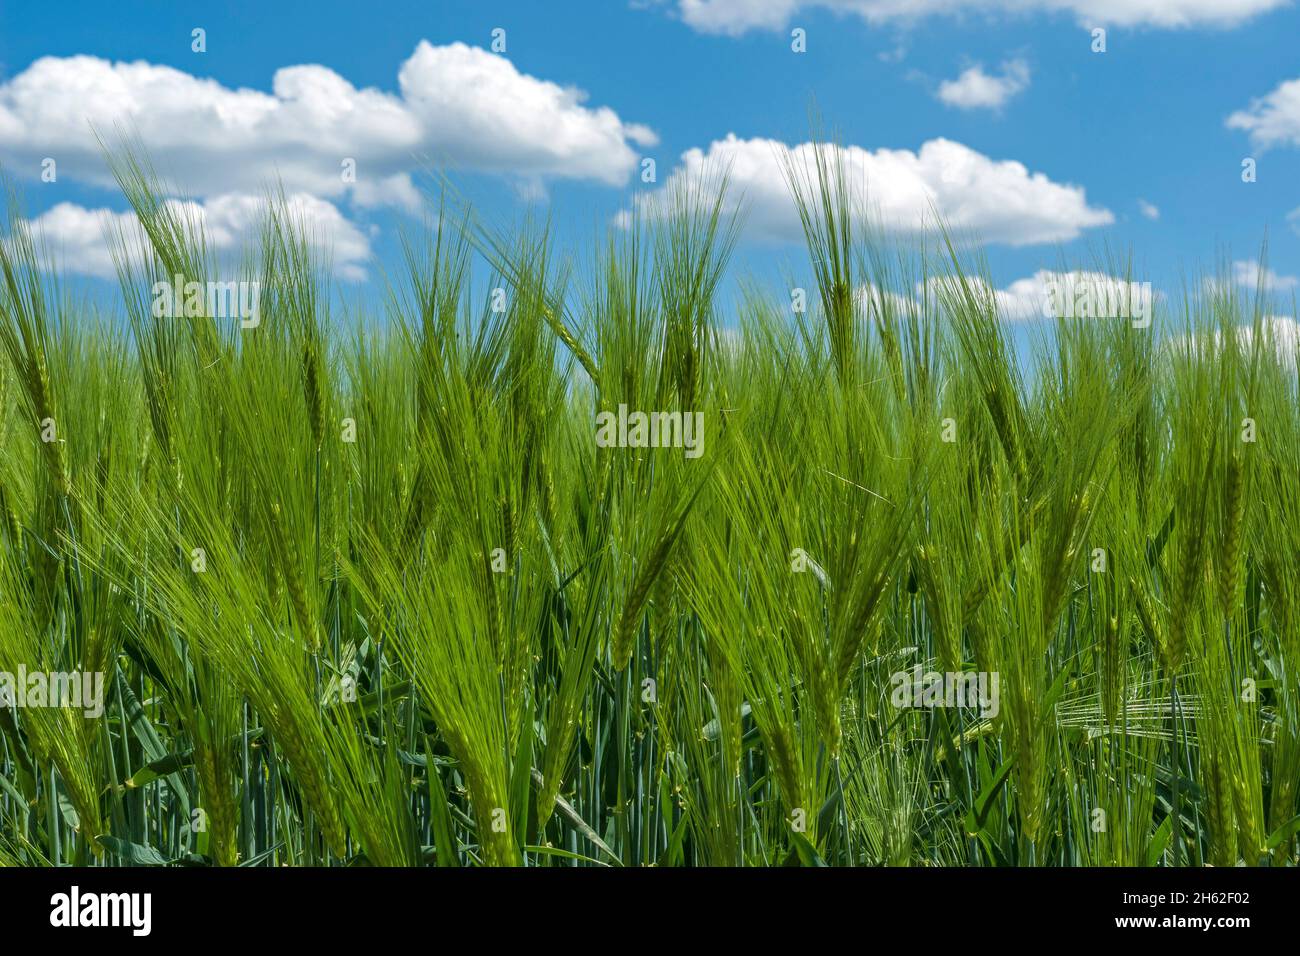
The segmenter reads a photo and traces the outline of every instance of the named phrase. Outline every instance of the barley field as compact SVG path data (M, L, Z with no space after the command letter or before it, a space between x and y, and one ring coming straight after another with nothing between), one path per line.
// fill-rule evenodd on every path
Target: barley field
M0 260L0 693L0 862L13 865L414 866L1292 866L1300 862L1300 430L1296 346L1266 295L1210 281L1155 302L1153 323L1075 315L1047 322L1030 356L1019 356L980 263L956 239L901 249L879 241L827 150L810 166L787 165L813 265L788 298L749 282L723 296L737 224L720 199L726 183L674 191L662 207L586 248L560 248L543 222L491 225L449 193L430 195L428 226L408 231L401 274L388 275L382 308L348 306L286 203L277 202L231 274L139 158L116 156L112 168L146 239L115 244L121 294L99 302L65 288L12 196ZM180 280L257 282L257 321L213 315L210 301L159 317L157 288Z

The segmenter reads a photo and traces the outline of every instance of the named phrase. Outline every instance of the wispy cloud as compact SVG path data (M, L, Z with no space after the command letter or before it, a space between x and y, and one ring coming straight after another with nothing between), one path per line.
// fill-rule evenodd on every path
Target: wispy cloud
M1135 27L1182 28L1192 26L1227 28L1288 4L1289 0L678 0L679 15L689 25L702 32L737 35L753 30L772 30L786 28L792 18L804 12L817 9L855 15L870 23L905 22L931 16L952 16L982 12L1070 14L1080 22Z

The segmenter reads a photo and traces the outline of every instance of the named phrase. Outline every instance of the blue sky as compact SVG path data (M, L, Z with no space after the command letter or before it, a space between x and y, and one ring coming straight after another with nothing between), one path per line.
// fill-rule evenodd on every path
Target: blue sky
M1289 0L845 0L668 0L559 2L68 3L27 1L0 6L0 163L22 190L25 206L73 271L107 274L96 222L125 206L106 181L87 129L137 128L163 170L178 182L230 244L250 221L260 184L279 174L330 238L342 282L371 289L402 225L415 225L422 168L446 161L455 184L494 218L515 217L530 203L552 215L564 239L586 244L622 210L664 186L689 150L732 162L750 211L733 270L774 276L786 262L800 272L801 250L772 174L774 149L808 140L810 106L854 153L858 171L900 235L929 203L982 243L999 289L1063 264L1089 268L1105 250L1134 256L1138 277L1175 292L1185 276L1233 260L1246 281L1267 232L1276 293L1289 300L1300 271L1300 12ZM357 157L357 185L339 183L341 157ZM489 50L496 28L505 30L504 65ZM655 159L657 183L641 183L639 163ZM1106 28L1106 52L1093 53L1093 27ZM1243 183L1241 162L1256 159L1257 181ZM206 53L191 50L194 27L206 30ZM276 71L305 64L319 69L293 72L275 87ZM58 164L55 182L40 179L47 157ZM806 33L806 53L791 50L796 27Z

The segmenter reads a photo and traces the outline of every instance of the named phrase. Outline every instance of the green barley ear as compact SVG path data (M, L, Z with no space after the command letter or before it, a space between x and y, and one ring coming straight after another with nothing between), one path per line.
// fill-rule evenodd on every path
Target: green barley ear
M58 321L55 310L60 293L47 277L50 272L44 254L23 215L16 196L5 180L0 180L7 202L7 235L0 244L0 344L8 358L21 391L21 400L40 454L59 492L66 497L71 493L71 480L60 428L67 425L60 418L49 374L48 354Z
M624 670L630 662L637 631L641 625L642 615L650 590L666 567L674 545L684 522L688 509L683 509L677 518L672 518L657 534L643 561L637 566L614 632L611 652L615 669Z
M1229 457L1223 487L1223 504L1224 518L1220 558L1222 562L1219 573L1219 600L1226 616L1232 617L1239 602L1239 589L1243 559L1243 516L1246 498L1244 467L1239 454L1234 452Z
M960 594L957 588L957 580L952 563L945 561L943 555L948 549L937 539L928 546L917 547L913 564L919 586L925 597L925 607L932 623L937 657L942 668L951 672L960 670L962 661L962 644Z
M858 292L864 282L860 259L861 205L867 183L850 181L850 164L843 148L838 143L819 141L815 131L810 144L795 151L786 150L781 156L782 170L794 201L817 283L833 365L840 387L852 388L859 380L859 351L864 342L861 304Z
M238 861L237 828L238 810L232 792L235 781L233 763L225 752L230 743L213 733L213 724L202 712L194 716L194 725L197 731L194 754L196 775L198 779L211 834L209 845L212 857L217 866L235 866Z
M304 401L314 449L320 450L325 436L325 419L328 412L324 337L320 317L322 292L319 279L322 263L318 262L311 246L312 237L305 222L290 207L283 192L281 188L268 194L266 214L262 229L262 245L267 264L264 270L270 278L268 293L277 318L288 321L293 339L299 343L301 373Z
M315 347L309 343L304 345L302 356L303 375L305 399L314 448L319 449L323 443L325 428L324 418L325 414L324 406L325 402L320 358Z
M271 502L268 509L270 538L279 563L278 567L288 593L299 628L307 640L310 649L314 654L320 650L320 630L308 596L308 592L302 573L303 566L301 553L285 521L280 502Z
M0 520L3 520L5 530L9 537L9 547L18 550L21 546L23 533L21 520L14 503L3 482L0 480Z
M1217 867L1231 867L1237 865L1238 858L1237 835L1230 774L1223 757L1211 752L1203 760L1202 775L1205 783L1206 795L1205 804L1206 826L1209 837L1209 853L1207 863Z
M661 481L656 498L658 524L650 528L651 534L648 544L636 563L612 637L611 656L616 670L624 670L629 664L647 600L652 588L666 568L694 505L707 486L712 470L726 452L715 443L715 447L709 451L709 464L698 462L691 466L677 465L688 470L670 485Z

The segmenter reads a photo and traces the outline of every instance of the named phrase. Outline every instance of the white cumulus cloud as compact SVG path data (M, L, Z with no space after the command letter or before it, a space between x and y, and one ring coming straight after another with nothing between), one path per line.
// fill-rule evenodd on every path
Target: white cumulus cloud
M965 70L955 79L942 82L937 90L937 98L944 104L964 110L981 109L999 109L1010 99L1027 88L1030 80L1030 71L1026 62L1017 59L1003 63L1000 74L987 74L981 65L977 64Z
M1075 270L1069 271L1039 270L1032 275L1014 280L1003 288L997 288L980 275L938 275L917 283L913 294L888 291L869 284L858 292L863 305L883 312L882 305L888 299L896 313L905 314L911 309L924 310L922 303L939 305L963 299L968 292L981 302L992 302L1001 320L1012 323L1056 318L1060 307L1072 302L1077 304L1082 296L1091 296L1093 301L1131 308L1139 305L1140 290L1125 279L1097 271Z
M1295 318L1282 315L1261 316L1259 321L1260 343L1263 348L1271 348L1279 363L1286 367L1295 369L1300 351L1300 327ZM1214 355L1223 349L1224 339L1221 331L1217 329L1190 336L1180 335L1171 337L1166 344L1168 354L1183 359L1190 358L1198 354ZM1243 350L1251 351L1255 342L1255 325L1238 325L1235 335L1238 347Z
M1267 95L1253 100L1247 108L1230 114L1226 122L1228 128L1245 130L1254 146L1264 148L1279 145L1300 146L1300 78L1284 81Z
M1045 317L1048 283L1054 273L1040 271L1033 276L1015 280L1003 289L997 289L980 276L965 276L964 282L975 296L986 301L992 299L999 315L1004 321L1013 322L1029 321ZM963 290L954 277L936 276L929 280L929 296L932 301L943 301L949 296L960 296ZM918 285L917 296L925 294L926 290Z
M116 274L110 242L120 234L133 252L145 240L135 212L88 208L64 201L29 221L34 238L53 256L60 267L71 273L109 279ZM338 277L350 280L363 280L370 255L370 241L330 202L304 193L286 197L284 209L292 223L301 228L313 247L328 256ZM183 221L202 227L210 250L218 253L233 252L249 239L267 214L267 201L260 196L234 193L213 197L203 202L175 200L167 201Z
M422 40L397 72L397 93L355 86L333 69L319 65L288 66L275 71L270 92L230 87L171 67L142 62L113 62L93 56L43 57L0 85L0 157L15 172L38 176L42 158L56 159L59 176L111 186L96 132L112 145L119 132L139 136L158 170L190 194L257 193L278 179L287 190L334 198L350 193L360 205L413 204L417 198L408 174L423 162L511 176L591 180L611 185L623 185L639 158L634 146L654 144L655 134L641 125L624 123L610 107L587 105L584 92L520 72L508 59L458 42L439 47ZM343 163L355 160L356 183L346 181Z
M1266 292L1273 292L1291 290L1300 285L1300 279L1294 276L1281 275L1266 267L1261 268L1259 261L1239 260L1232 263L1233 279L1237 284L1253 289L1261 288Z
M816 159L815 150L840 151L840 156L828 156L829 162L843 162L850 185L878 226L897 234L917 233L934 225L936 214L949 227L983 241L1019 246L1070 241L1087 229L1114 222L1110 211L1088 205L1083 187L1058 183L1016 161L994 160L962 144L942 138L927 141L916 151L804 144L791 147L769 138L739 139L733 134L704 148L688 149L662 189L637 197L640 210L653 216L674 191L714 181L720 169L729 171L728 203L732 209L742 203L746 227L754 238L796 242L803 235L785 172L789 162L801 177L812 173Z

